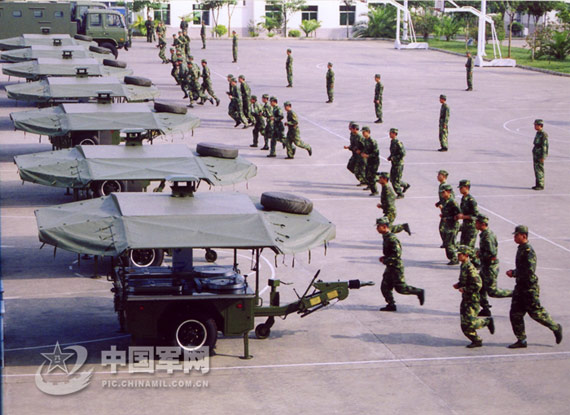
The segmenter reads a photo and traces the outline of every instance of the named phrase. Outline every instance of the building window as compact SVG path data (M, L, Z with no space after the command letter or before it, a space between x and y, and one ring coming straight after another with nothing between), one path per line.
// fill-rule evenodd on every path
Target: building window
M55 11L54 13L54 17L57 18L63 18L63 11Z
M349 25L353 25L355 21L355 18L356 6L351 6L341 5L339 9L340 13L340 25L347 25L347 21Z
M18 10L12 12L13 17L17 18L22 17L22 11Z
M170 5L168 2L167 4L163 3L153 3L153 17L155 21L161 21L167 25L170 25Z
M208 10L204 10L204 6L200 4L194 4L193 7L193 14L194 18L192 23L195 25L201 25L203 21L205 25L208 26L210 25L210 11Z
M279 17L281 14L281 9L278 7L280 6L270 5L266 5L265 8L265 16L271 18L279 18Z
M318 6L304 6L302 10L302 15L301 17L302 21L309 20L318 20Z
M33 14L34 18L42 18L43 16L43 11L41 10L33 10Z

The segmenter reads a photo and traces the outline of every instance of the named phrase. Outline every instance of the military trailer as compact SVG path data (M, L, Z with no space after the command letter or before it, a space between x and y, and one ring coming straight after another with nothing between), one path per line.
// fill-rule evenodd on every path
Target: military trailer
M0 50L9 50L27 48L36 45L40 45L60 47L73 46L84 46L88 47L97 45L91 38L87 38L87 40L81 40L86 38L77 34L73 37L66 34L47 35L29 34L25 34L20 36L10 38L0 39Z
M329 282L317 280L318 272L300 297L291 303L281 304L278 289L280 281L274 277L267 282L271 289L268 305L263 305L260 290L260 259L264 248L278 254L291 254L310 250L331 240L335 235L335 226L315 210L308 199L289 194L266 192L259 199L236 193L195 193L197 178L173 178L172 195L131 193L114 193L105 197L35 210L40 241L79 254L120 257L129 250L140 249L169 248L173 253L171 266L139 268L131 267L126 261L114 268L109 278L113 282L114 304L121 328L130 334L134 343L169 344L191 351L203 347L214 348L219 332L227 336L242 336L244 343L244 358L249 358L249 334L253 329L258 338L263 339L269 336L276 317L297 313L303 317L336 301L344 300L351 289L374 284L357 280ZM197 248L230 249L233 253L233 263L199 266L194 264L192 251ZM251 272L241 272L238 261L238 249L252 254ZM266 318L263 322L255 327L255 318Z
M13 63L34 60L41 58L91 58L95 59L99 62L112 57L111 53L108 49L95 46L86 47L81 45L55 46L51 45L33 45L28 48L14 49L5 51L0 54L0 59L9 63Z
M70 2L60 1L1 1L0 6L0 39L11 38L26 34L37 34L47 36L62 34L82 36L84 40L93 40L101 47L109 49L116 57L120 48L128 46L128 32L123 16L117 11L108 9L104 4L87 1L81 2L74 1ZM9 46L10 42L6 44L0 40L0 49L4 43L4 47Z

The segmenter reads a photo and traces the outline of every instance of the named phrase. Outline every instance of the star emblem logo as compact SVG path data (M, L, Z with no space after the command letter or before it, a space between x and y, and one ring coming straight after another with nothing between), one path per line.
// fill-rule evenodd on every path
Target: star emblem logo
M63 371L67 374L69 374L66 363L65 363L74 353L63 353L58 342L57 341L54 350L52 353L41 353L49 362L48 374L57 368L61 369Z

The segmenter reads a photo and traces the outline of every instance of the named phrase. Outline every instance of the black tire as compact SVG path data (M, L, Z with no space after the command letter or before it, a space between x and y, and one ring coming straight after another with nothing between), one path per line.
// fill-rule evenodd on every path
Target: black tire
M109 42L103 42L99 45L102 49L103 48L110 51L116 59L117 59L118 55L118 50L116 46L113 43Z
M213 250L208 248L207 250L206 248L205 258L207 262L214 262L216 261L218 257L217 252Z
M217 328L215 319L201 316L180 316L176 321L172 335L173 344L189 351L195 350L203 346L209 347L210 351L214 349L217 339Z
M313 208L313 204L309 199L299 196L287 193L279 192L264 192L261 196L261 203L264 208L268 210L273 210L297 214L308 214L312 212Z
M204 142L196 144L196 152L201 156L208 156L221 158L228 159L234 159L238 157L239 151L238 149L232 146L227 145L218 143L205 143Z
M128 76L128 75L124 77L124 83L126 84L140 86L144 87L148 87L152 86L152 82L150 79L142 77L134 76Z
M103 59L103 65L118 68L125 68L127 67L127 63L126 62L108 59Z
M258 339L267 339L270 335L271 330L269 326L264 323L260 323L262 324L257 325L255 329L255 334Z
M101 47L95 46L90 46L89 49L89 51L96 53L103 54L111 54L111 52L109 49Z
M93 137L84 137L80 139L79 140L75 145L99 145L99 141L97 137L95 136L91 136Z
M156 102L155 101L154 106L155 111L161 113L165 112L179 114L183 115L187 113L187 107L179 105L162 103L163 102Z
M89 42L93 41L93 38L89 36L77 34L75 36L74 34L74 39L85 41L89 41Z
M114 180L104 180L102 181L97 181L92 184L92 188L94 192L96 197L101 197L109 195L111 193L117 193L124 192L126 188L126 184L124 181Z
M129 261L134 267L143 268L153 266L159 266L162 264L164 257L164 251L161 249L134 249L129 251L128 255L129 257Z

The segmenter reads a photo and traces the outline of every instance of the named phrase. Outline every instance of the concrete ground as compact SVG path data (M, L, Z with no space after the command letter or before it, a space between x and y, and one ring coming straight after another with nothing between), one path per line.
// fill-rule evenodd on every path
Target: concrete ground
M46 138L14 131L7 114L27 109L0 93L1 254L6 304L4 406L8 414L219 413L240 412L282 414L302 413L499 414L567 414L570 403L570 338L556 346L552 332L526 317L529 348L513 351L505 347L515 340L508 318L510 299L491 299L496 327L495 336L481 328L484 347L470 350L459 326L460 294L451 287L458 279L459 267L446 265L445 253L439 247L436 172L448 169L453 187L464 178L472 181L472 192L498 238L501 267L498 287L512 288L514 282L503 273L514 266L516 247L511 235L516 224L529 225L531 242L537 252L542 304L570 335L570 315L567 298L570 288L570 220L567 213L570 200L570 126L569 113L570 79L512 68L475 68L473 92L465 92L464 58L436 52L393 50L391 42L363 41L313 41L281 40L240 40L238 64L232 64L230 41L209 42L207 50L199 50L199 40L191 40L196 61L207 57L221 106L197 106L193 111L203 122L193 135L169 137L156 143L214 141L237 145L241 154L258 165L258 175L248 183L225 189L256 195L268 190L292 192L312 199L317 209L337 225L337 236L325 253L321 248L313 250L310 264L306 253L280 258L276 269L273 254L264 251L263 281L274 273L292 286L281 286L282 301L295 300L294 288L301 293L319 268L324 280L352 279L373 280L377 285L352 292L346 300L302 319L295 315L277 321L268 340L250 339L252 360L241 360L242 339L220 337L209 374L130 373L123 367L117 375L101 364L101 351L128 348L128 339L119 332L108 281L93 278L93 261L76 262L77 255L39 245L33 209L72 201L62 190L19 182L13 155L51 150ZM374 226L378 199L361 190L346 168L349 120L370 126L383 156L380 170L388 170L388 128L397 127L407 151L404 179L413 186L398 203L398 222L409 222L414 235L400 234L408 284L426 289L426 303L422 308L415 297L396 295L398 313L381 313L377 309L385 304L379 290L384 266L377 262L383 246ZM289 99L300 117L301 137L313 146L312 158L300 148L294 160L287 160L279 147L277 159L266 159L266 152L250 148L251 130L235 129L226 112L226 74L245 75L254 93L276 95L281 103ZM89 387L69 396L48 396L36 388L34 376L45 359L40 353L52 353L56 340L64 347L83 345L89 353L86 367L94 370ZM169 75L170 65L160 65L155 47L137 38L133 49L120 55L138 75L149 77L161 88L163 100L182 104L181 93ZM550 138L550 154L546 163L546 189L540 193L530 189L534 184L531 154L534 118L543 118ZM446 93L451 111L449 153L438 153L439 94ZM105 387L112 380L192 380L189 387ZM384 124L373 124L373 74L382 73L384 86ZM336 74L335 103L326 105L325 76L327 62L332 60ZM285 88L285 48L293 48L295 78L293 89ZM242 252L241 267L249 270L250 253ZM220 263L227 263L230 253L220 252ZM10 82L2 75L0 86Z

